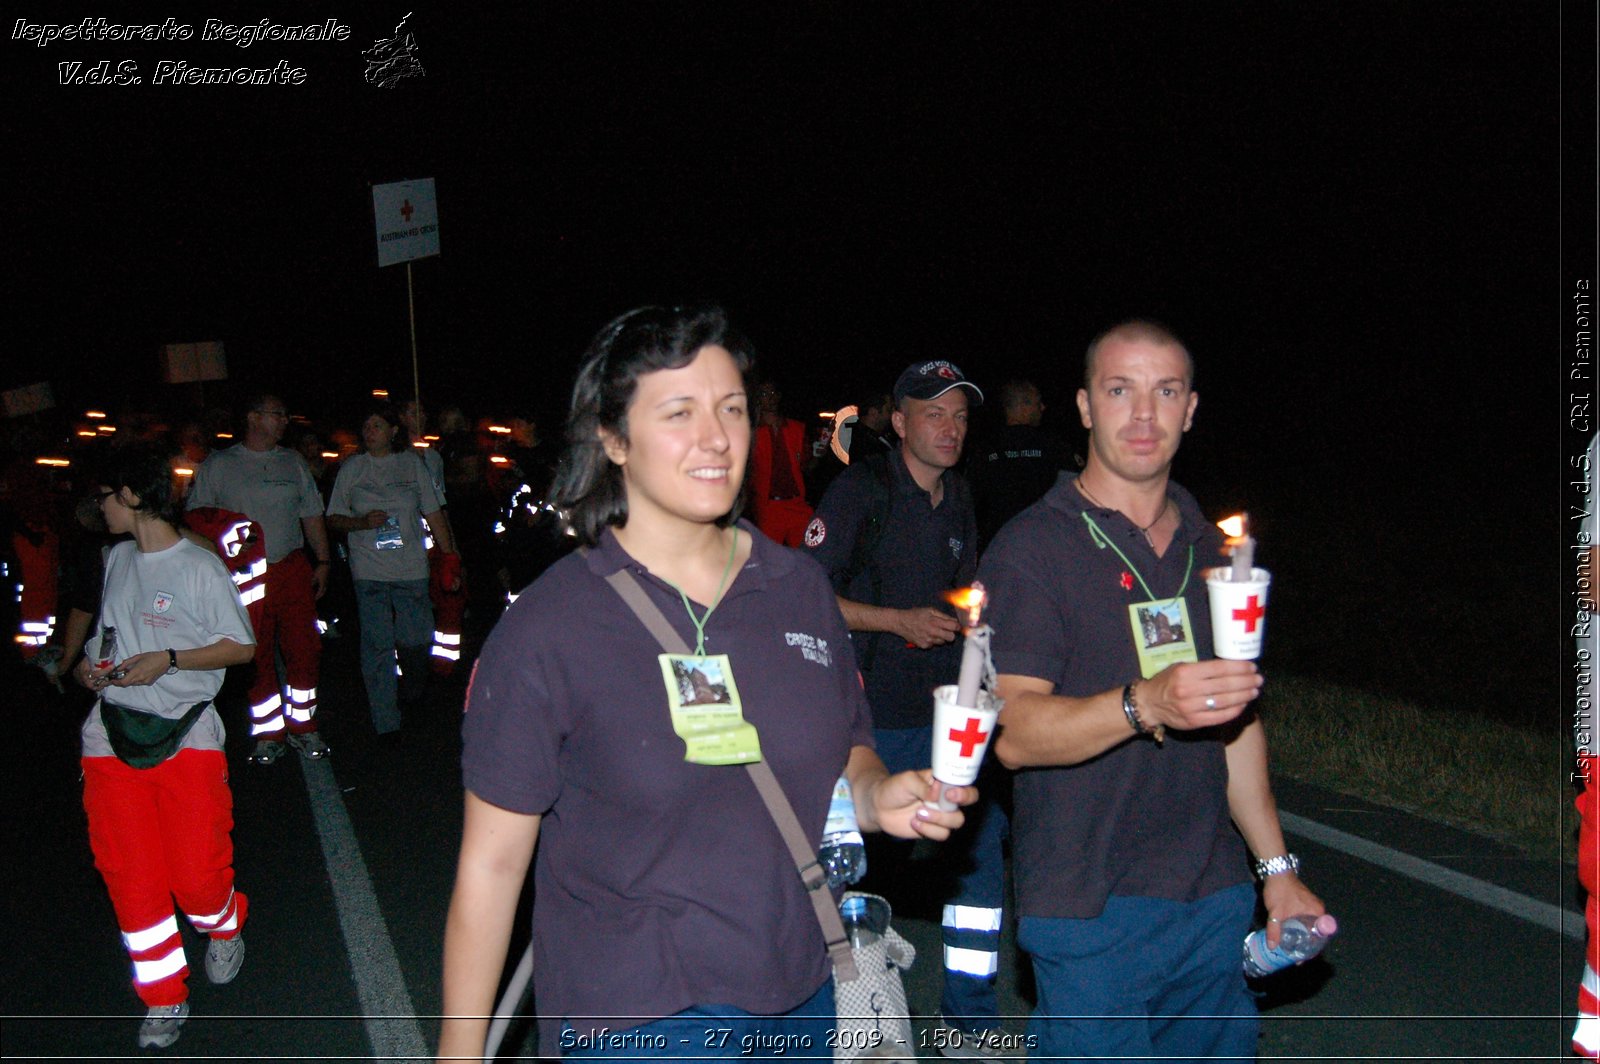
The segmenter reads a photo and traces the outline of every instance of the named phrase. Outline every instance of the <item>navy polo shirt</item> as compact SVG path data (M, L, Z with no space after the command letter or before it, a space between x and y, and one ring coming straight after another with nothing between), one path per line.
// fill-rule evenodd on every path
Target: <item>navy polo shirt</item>
M1018 771L1014 781L1013 848L1015 881L1021 915L1058 918L1095 918L1111 894L1192 901L1249 879L1244 850L1226 804L1225 728L1185 732L1167 730L1165 744L1134 738L1081 765ZM1183 594L1200 660L1214 656L1204 568L1225 564L1221 533L1202 514L1191 494L1173 483L1168 493L1180 510L1180 525L1165 555L1157 557L1140 531L1119 512L1088 505L1065 472L1045 496L1008 523L986 551L979 574L992 598L987 617L995 630L993 650L998 672L1048 680L1058 694L1081 698L1121 687L1141 676L1127 607L1150 598L1115 550L1096 545L1083 516L1086 511L1161 599Z
M761 1013L783 1012L809 999L831 975L818 922L782 838L743 767L691 765L672 726L657 641L603 578L626 566L690 647L696 636L678 593L629 557L609 529L588 556L571 554L547 570L503 616L484 646L469 688L464 724L463 776L468 790L498 807L543 816L535 866L534 937L536 1000L553 1025L570 1016L580 1033L609 1022L615 1030L702 1004L722 1003ZM843 773L852 746L872 746L870 720L843 621L824 575L814 562L741 524L754 547L706 625L706 653L728 655L746 719L758 729L762 750L806 831L820 842L834 781Z
M837 594L849 600L899 609L933 606L955 614L943 597L948 590L970 585L976 575L977 534L970 492L956 471L943 472L943 497L938 507L912 477L899 450L888 456L892 496L873 560L881 580L880 594L874 596L872 573L867 565L852 576L848 572L858 538L866 532L875 497L882 491L876 474L865 462L852 464L832 482L820 503L806 537L807 547L827 572ZM962 640L926 649L910 648L898 634L879 632L854 632L858 657L865 664L864 677L875 726L891 730L931 725L933 688L958 681Z

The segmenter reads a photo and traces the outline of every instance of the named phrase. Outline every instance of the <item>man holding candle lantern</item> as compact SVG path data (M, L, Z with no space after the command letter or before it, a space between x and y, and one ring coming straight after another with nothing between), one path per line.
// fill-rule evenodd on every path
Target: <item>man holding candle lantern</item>
M933 688L954 682L961 665L960 623L945 605L948 592L971 584L977 568L976 522L970 489L956 469L965 444L969 407L983 402L983 394L949 361L935 360L911 364L896 381L891 423L900 443L895 451L854 462L829 485L806 532L805 543L828 572L852 636L872 711L877 749L892 772L927 763L932 740ZM945 978L940 1010L950 1028L935 1039L944 1055L986 1058L1001 1053L996 986L1004 883L1002 846L1008 825L1003 811L993 799L994 779L981 782L979 803L967 810L968 826L939 851L940 862L956 878L942 911ZM885 893L906 897L891 886Z
M1081 475L1063 474L1047 495L1008 524L986 551L980 575L990 594L1002 712L995 754L1010 768L1029 768L1015 782L1014 872L1020 915L1018 942L1033 958L1039 997L1031 1029L1040 1057L1254 1057L1257 1015L1241 974L1240 943L1250 929L1255 901L1244 847L1254 854L1274 946L1283 919L1324 912L1323 904L1298 878L1299 861L1287 852L1268 778L1266 744L1260 721L1247 711L1263 684L1254 662L1214 660L1203 568L1222 563L1222 538L1190 494L1170 480L1171 463L1197 409L1191 355L1161 326L1135 321L1115 326L1090 345L1077 406L1089 435L1089 459ZM1143 627L1158 615L1161 639L1152 641Z

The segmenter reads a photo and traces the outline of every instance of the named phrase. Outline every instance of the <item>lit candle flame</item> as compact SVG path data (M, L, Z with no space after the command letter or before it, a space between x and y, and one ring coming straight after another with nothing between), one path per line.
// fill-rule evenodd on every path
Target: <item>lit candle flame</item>
M981 584L976 583L969 587L951 590L945 593L945 599L966 615L968 627L976 627L979 623L981 612L987 600L987 594Z
M1241 513L1229 517L1217 522L1218 527L1229 537L1230 541L1242 539L1246 535L1247 525L1247 515Z

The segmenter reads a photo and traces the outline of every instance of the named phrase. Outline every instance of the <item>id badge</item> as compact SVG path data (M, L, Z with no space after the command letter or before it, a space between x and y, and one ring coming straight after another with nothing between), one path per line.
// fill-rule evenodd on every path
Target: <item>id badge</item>
M1133 638L1139 660L1142 678L1149 679L1170 665L1197 661L1198 657L1185 599L1181 598L1135 603L1128 606Z
M376 531L375 549L380 550L397 550L405 547L398 519L395 515L390 514L385 521Z
M752 763L762 760L757 731L742 717L742 706L727 655L698 656L661 653L659 657L675 732L686 744L685 760L695 764L720 766Z

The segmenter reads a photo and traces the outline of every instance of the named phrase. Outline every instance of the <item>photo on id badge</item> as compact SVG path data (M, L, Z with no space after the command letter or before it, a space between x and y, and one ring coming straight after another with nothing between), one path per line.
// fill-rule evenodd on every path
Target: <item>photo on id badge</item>
M700 658L672 656L670 660L673 677L677 686L677 706L712 705L731 705L733 701L723 667L723 659L719 657Z
M1148 679L1173 664L1198 660L1185 599L1174 599L1130 604L1128 608L1132 633L1140 664L1142 678Z

